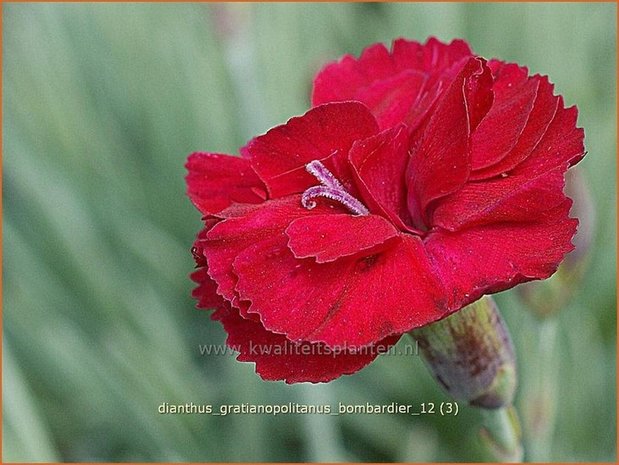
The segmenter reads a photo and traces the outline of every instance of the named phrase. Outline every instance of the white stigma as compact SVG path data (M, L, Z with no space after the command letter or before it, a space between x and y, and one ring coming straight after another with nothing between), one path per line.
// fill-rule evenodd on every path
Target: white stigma
M302 194L302 205L309 210L315 208L317 204L313 199L317 197L325 197L340 203L350 210L353 214L361 216L369 215L369 210L358 200L347 192L344 187L334 175L318 160L314 160L306 165L306 170L311 174L319 181L321 185L310 187Z

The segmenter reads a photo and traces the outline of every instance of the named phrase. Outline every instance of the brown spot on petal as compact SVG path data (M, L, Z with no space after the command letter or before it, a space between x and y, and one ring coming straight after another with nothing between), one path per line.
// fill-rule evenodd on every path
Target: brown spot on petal
M360 264L358 268L360 272L367 272L376 264L378 260L380 255L379 254L375 254L363 258L359 260L358 264Z

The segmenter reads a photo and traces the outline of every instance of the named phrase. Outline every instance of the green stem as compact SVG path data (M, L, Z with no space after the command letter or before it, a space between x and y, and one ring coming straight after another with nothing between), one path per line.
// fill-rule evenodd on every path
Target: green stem
M527 457L533 461L550 461L551 454L552 440L554 432L557 404L556 400L558 387L557 383L558 359L556 347L557 339L557 319L551 317L546 319L535 322L535 344L533 345L535 365L529 367L530 375L526 378L530 381L524 387L522 408L523 420L526 429Z
M483 426L480 432L480 437L483 450L485 456L484 459L489 461L517 463L523 460L523 451L521 439L521 431L517 412L513 406L496 409L482 409L483 417Z

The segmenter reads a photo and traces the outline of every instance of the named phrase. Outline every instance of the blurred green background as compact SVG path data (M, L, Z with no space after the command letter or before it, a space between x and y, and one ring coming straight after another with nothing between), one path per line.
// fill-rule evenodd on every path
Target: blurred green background
M428 461L475 460L470 445L480 414L464 407L458 417L352 416L253 416L159 415L156 408L162 403L354 403L425 402L446 400L418 357L383 357L361 372L321 386L261 382L250 364L237 363L232 356L201 357L197 344L223 343L226 334L190 300L191 243L200 226L200 216L184 195L184 160L192 150L234 153L251 137L308 109L312 75L326 62L380 40L389 44L398 35L423 41L431 34L443 40L465 37L479 55L527 64L531 71L549 75L569 105L578 104L589 154L581 166L592 191L596 215L591 262L569 305L560 312L549 337L512 291L497 297L517 345L521 376L517 404L523 416L529 460L615 461L616 233L616 91L616 5L612 4L146 4L4 4L3 9L3 326L3 461ZM543 442L526 426L541 427ZM557 414L553 434L550 427L553 404Z

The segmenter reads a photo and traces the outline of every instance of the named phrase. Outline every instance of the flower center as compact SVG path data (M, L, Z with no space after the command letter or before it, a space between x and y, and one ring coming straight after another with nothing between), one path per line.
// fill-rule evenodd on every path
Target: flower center
M353 214L363 216L369 215L369 210L358 200L347 192L344 187L332 173L318 160L314 160L306 165L305 169L319 181L321 185L311 187L306 190L302 195L301 201L303 206L308 209L312 209L316 207L316 203L313 199L317 197L325 197L340 203L350 210Z

